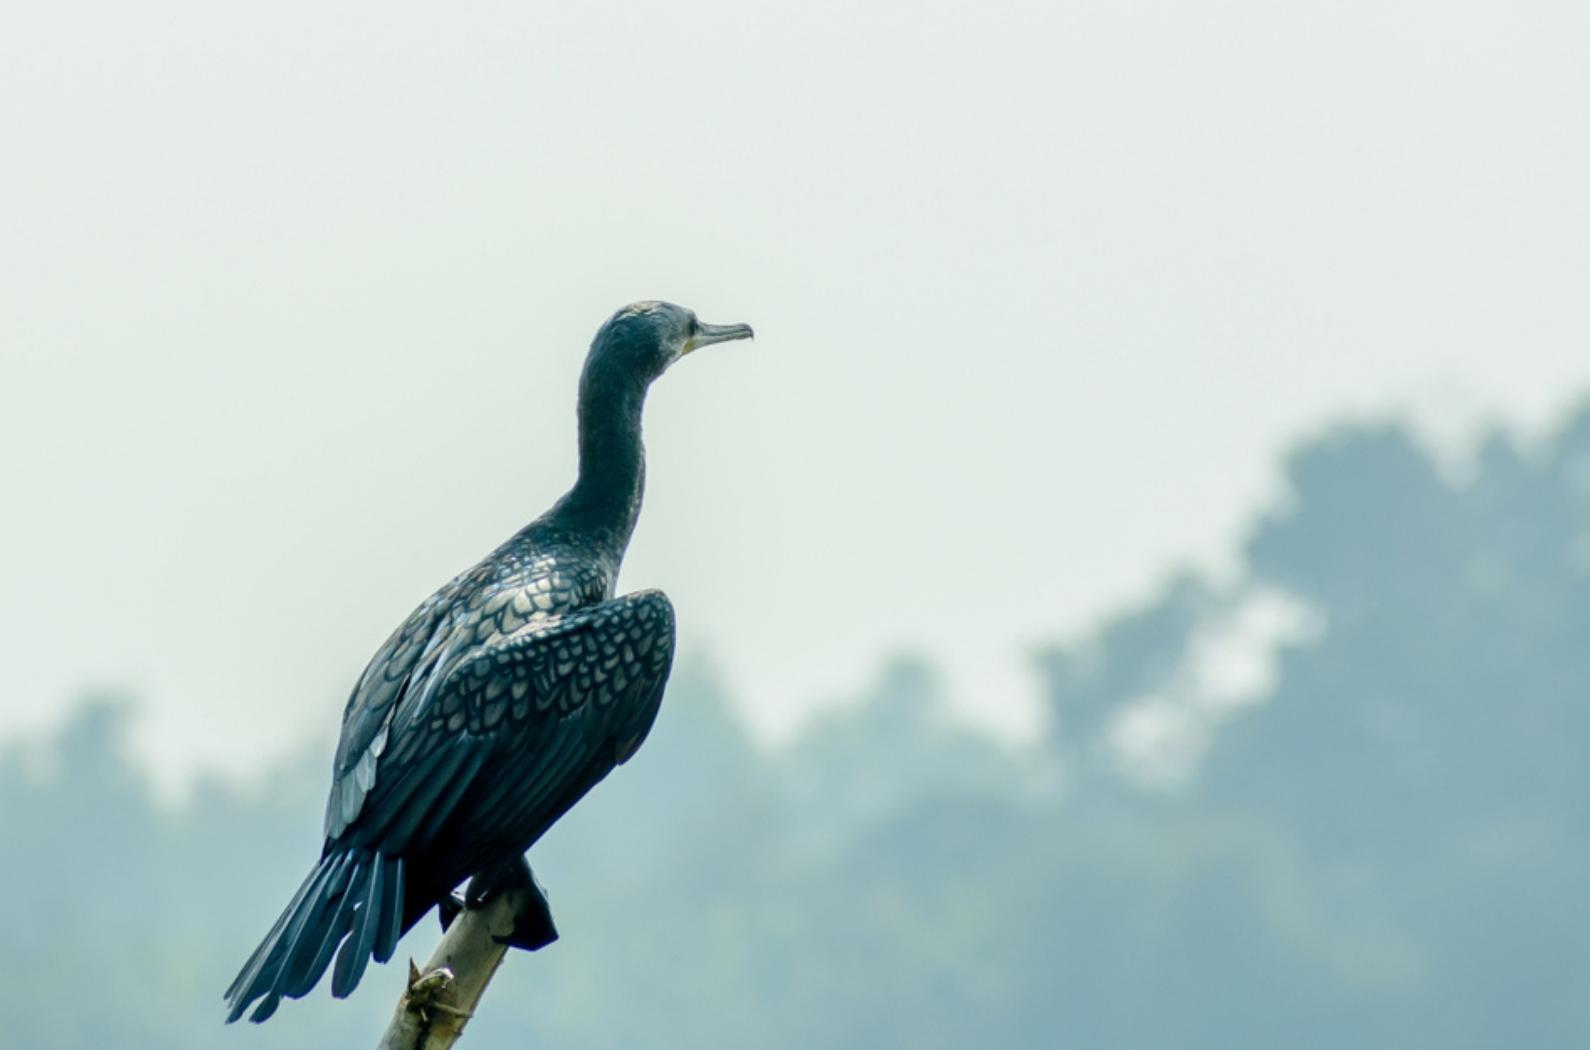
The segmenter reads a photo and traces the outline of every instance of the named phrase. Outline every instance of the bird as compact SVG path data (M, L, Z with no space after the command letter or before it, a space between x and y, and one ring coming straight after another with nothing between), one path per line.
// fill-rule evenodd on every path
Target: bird
M370 960L387 962L401 936L436 907L445 923L463 906L477 906L511 885L529 889L537 906L526 909L507 943L533 951L557 938L557 930L524 854L554 823L642 744L657 717L675 651L675 611L661 590L616 595L618 573L640 513L645 474L641 413L650 384L680 359L707 345L754 337L749 324L704 324L689 308L645 300L619 309L596 331L581 372L577 396L578 470L573 486L551 508L419 604L376 651L351 691L343 712L319 860L225 993L229 1024L253 1008L250 1021L264 1022L286 998L303 998L332 968L331 994L342 999L356 988Z

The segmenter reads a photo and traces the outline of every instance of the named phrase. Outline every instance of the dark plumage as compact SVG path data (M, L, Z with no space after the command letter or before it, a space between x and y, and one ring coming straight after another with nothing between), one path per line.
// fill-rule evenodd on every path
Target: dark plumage
M335 761L321 859L227 991L230 1022L257 1002L250 1019L264 1021L284 997L303 997L334 962L332 992L341 998L357 985L369 960L389 960L401 934L472 876L471 893L489 893L494 883L528 876L522 854L566 811L641 744L657 715L674 650L674 615L666 596L654 590L614 598L620 565L638 516L645 476L640 417L647 387L678 358L702 345L751 336L748 325L701 325L690 310L648 301L619 310L596 334L581 376L578 401L580 466L577 483L552 508L420 605L375 654L346 703ZM549 917L514 942L536 948L556 937Z

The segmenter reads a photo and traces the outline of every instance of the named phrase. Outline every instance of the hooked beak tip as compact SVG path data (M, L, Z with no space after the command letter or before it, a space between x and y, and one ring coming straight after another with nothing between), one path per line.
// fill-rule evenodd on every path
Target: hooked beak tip
M723 342L754 338L754 331L749 324L730 324L718 325L701 323L697 325L696 331L689 344L689 352L705 346Z

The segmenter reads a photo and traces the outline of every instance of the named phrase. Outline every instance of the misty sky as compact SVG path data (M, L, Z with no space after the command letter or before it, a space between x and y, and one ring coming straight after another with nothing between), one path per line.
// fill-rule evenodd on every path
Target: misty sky
M12 6L0 19L0 607L7 671L0 731L49 723L81 687L127 683L150 701L139 746L177 772L201 763L248 769L304 738L330 735L347 688L377 644L412 605L545 507L572 480L574 380L592 332L613 309L634 298L669 297L716 321L752 321L759 340L703 351L663 379L649 404L650 489L624 586L663 586L679 608L684 652L712 661L761 726L777 734L815 703L857 694L888 650L919 647L947 669L970 714L1017 733L1029 717L1023 659L1035 643L1079 630L1186 560L1218 564L1274 488L1283 448L1339 414L1413 408L1435 424L1493 416L1540 427L1590 385L1589 7L1581 3L1044 3L541 5L86 3Z

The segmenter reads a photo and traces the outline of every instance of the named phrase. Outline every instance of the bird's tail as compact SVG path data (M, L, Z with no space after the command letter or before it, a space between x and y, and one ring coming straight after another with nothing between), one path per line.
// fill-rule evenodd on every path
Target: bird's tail
M404 866L402 859L362 848L325 854L224 995L229 1007L228 1024L238 1019L256 1000L260 1000L249 1019L257 1024L273 1014L283 996L298 998L310 992L337 954L331 992L343 998L356 987L371 956L381 963L390 959L403 928Z

